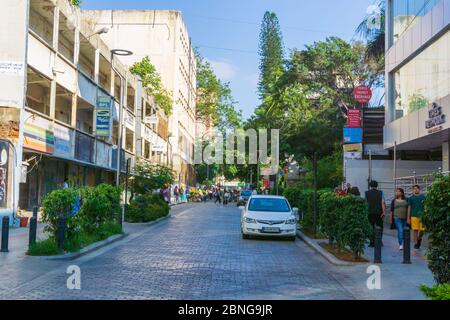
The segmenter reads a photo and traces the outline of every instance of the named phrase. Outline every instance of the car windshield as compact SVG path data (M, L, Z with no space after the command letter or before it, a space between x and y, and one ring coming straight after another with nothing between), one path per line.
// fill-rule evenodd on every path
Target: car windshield
M251 201L248 208L249 211L253 211L274 212L290 212L290 208L288 203L285 199L271 198L255 198L251 200Z
M250 191L243 191L242 193L241 191L241 196L247 196L245 197L251 196L252 192Z

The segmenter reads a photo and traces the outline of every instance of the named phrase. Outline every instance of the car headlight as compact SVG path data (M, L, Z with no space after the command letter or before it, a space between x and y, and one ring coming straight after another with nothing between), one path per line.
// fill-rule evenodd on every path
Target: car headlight
M286 219L286 224L296 224L297 222L298 221L294 218L292 218L287 220Z
M244 218L245 223L256 223L258 222L254 219L246 217L245 220Z

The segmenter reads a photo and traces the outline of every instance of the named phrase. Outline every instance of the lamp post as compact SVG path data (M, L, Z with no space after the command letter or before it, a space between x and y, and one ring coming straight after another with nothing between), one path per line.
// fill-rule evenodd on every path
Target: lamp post
M122 142L123 136L122 138L123 126L123 110L124 102L125 88L124 87L126 83L125 79L117 70L114 66L114 55L123 56L129 56L133 54L131 51L122 49L112 49L111 52L111 61L112 71L120 77L121 87L119 106L119 110L118 137L117 156L116 163L116 186L120 186L120 176L121 166L120 167L121 160ZM111 80L114 81L114 79Z

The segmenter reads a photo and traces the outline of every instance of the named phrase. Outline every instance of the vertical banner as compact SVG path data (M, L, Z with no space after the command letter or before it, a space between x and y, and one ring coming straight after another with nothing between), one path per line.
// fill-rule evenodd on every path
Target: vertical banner
M360 128L361 126L361 110L359 109L349 109L348 112L348 117L347 126L350 128Z
M110 137L111 119L112 114L111 109L112 102L110 97L98 97L97 103L96 114L96 137Z
M7 206L8 184L8 167L9 151L9 147L8 143L1 141L0 142L0 208L6 208Z

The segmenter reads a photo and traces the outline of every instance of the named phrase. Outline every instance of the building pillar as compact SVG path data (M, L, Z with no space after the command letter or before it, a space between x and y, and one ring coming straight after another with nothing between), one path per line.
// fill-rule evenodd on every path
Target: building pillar
M59 20L60 11L58 7L56 6L55 6L53 12L54 10L53 21L53 40L52 45L55 50L58 51L59 37Z
M448 141L442 144L442 171L445 172L449 172L450 170L450 142Z

